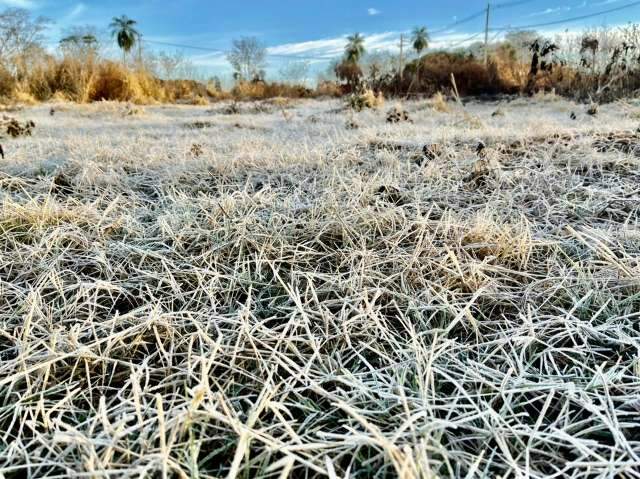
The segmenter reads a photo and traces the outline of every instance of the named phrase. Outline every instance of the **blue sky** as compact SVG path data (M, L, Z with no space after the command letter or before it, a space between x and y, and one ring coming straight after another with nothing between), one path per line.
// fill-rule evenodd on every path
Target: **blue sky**
M139 28L147 40L227 50L233 38L245 35L256 36L275 54L328 58L339 53L343 48L345 35L357 31L366 34L368 50L397 50L400 34L417 25L425 25L432 31L438 31L458 20L466 18L486 7L484 0L270 0L182 0L178 1L156 0L0 0L0 6L23 7L56 22L48 33L51 44L55 44L64 30L73 25L92 25L105 30L112 16L126 14L139 22ZM516 4L494 9L491 16L491 27L516 26L551 22L633 4L632 0L498 0L492 4ZM620 24L640 20L640 4L631 8L578 22L541 28L540 31L558 31L595 26ZM473 20L433 35L432 44L439 48L458 43L483 30L485 18L481 15ZM224 55L185 49L184 53L205 70L227 72ZM271 57L272 66L288 61L279 57ZM153 46L171 51L178 48Z

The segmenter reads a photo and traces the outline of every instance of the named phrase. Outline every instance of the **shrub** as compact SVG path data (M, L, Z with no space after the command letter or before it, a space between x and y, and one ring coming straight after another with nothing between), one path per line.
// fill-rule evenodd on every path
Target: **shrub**
M156 80L159 86L164 91L163 95L167 101L175 102L184 101L190 104L208 104L208 99L210 95L207 85L201 83L193 80Z
M346 82L347 92L355 92L361 85L363 76L363 72L360 66L355 62L344 60L336 66L334 71L338 79Z
M72 58L65 57L62 61L51 58L33 68L21 83L21 89L40 101L47 101L58 92L62 92L68 98L74 101L81 102L87 101L87 93L96 65L92 60L82 61Z
M91 101L109 100L114 101L129 101L135 103L147 103L155 101L163 101L167 98L166 91L162 88L161 84L144 71L132 71L118 63L110 62L105 62L99 67L92 80L89 90L88 100Z
M206 106L210 103L208 99L203 96L199 95L196 95L187 100L190 105L199 106Z
M335 82L329 81L324 81L319 83L316 89L315 93L317 96L338 98L342 96L342 90L339 84Z
M294 98L309 98L314 96L314 92L306 87L299 85L290 85L282 83L258 81L254 82L238 82L231 91L232 97L237 100L256 100L273 98L277 97Z
M12 97L16 87L16 82L14 77L4 68L0 67L0 98L6 99L10 99Z
M450 107L447 101L445 96L441 92L437 92L431 99L429 103L432 109L438 112L442 113L446 113L450 112Z
M22 91L18 91L14 92L13 97L18 103L26 105L34 105L38 103L37 99L33 97L30 93Z
M360 93L353 93L347 97L347 106L356 111L361 111L366 108L372 109L376 109L384 106L384 97L382 93L375 94L372 90L368 89Z
M409 116L408 112L399 106L395 106L387 112L387 117L386 119L387 123L395 123L406 122L413 123Z
M443 52L438 52L426 55L412 62L405 67L404 81L416 85L414 89L424 94L431 96L451 87L451 74L455 76L458 91L461 96L502 93L509 88L488 69L471 55ZM418 62L420 62L420 72L419 79L417 78Z

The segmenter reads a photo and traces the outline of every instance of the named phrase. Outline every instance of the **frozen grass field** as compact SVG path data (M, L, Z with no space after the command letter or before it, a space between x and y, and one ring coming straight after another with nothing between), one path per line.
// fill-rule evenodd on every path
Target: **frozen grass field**
M8 115L36 122L34 136L2 140L6 156L0 165L0 477L157 477L502 478L640 478L640 149L640 103L617 103L601 107L596 117L587 115L585 107L550 97L500 103L472 103L440 113L422 101L403 104L413 123L387 124L386 109L350 114L336 101L242 104L239 113L228 114L229 105L132 107L120 104L43 105Z

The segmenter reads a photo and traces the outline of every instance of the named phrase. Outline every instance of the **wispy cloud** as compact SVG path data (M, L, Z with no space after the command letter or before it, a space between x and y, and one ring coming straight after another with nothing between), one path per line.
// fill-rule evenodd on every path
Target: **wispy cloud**
M369 16L376 16L381 14L381 11L375 8L369 8L367 11Z
M324 57L329 58L338 55L342 53L346 44L346 35L341 37L284 44L268 48L268 53L279 55L304 55Z
M79 2L70 9L59 18L53 24L49 25L49 29L48 29L51 40L56 40L52 43L54 49L57 44L57 39L64 34L67 29L76 23L81 16L88 10L86 4Z
M207 53L203 54L192 55L188 58L195 66L202 67L206 67L220 69L226 69L230 68L228 61L225 54L219 53Z
M69 21L75 19L84 13L87 9L86 5L83 3L77 3L65 17L65 20Z
M271 47L267 50L269 54L282 55L307 56L319 59L332 59L341 56L347 43L346 35L337 37L294 43L289 43ZM393 52L399 52L400 34L409 32L393 31L370 34L365 36L365 48L367 52L372 53L384 51ZM458 32L449 32L441 35L431 43L431 47L436 49L445 48L452 44L459 46L466 46L474 41L466 33Z
M572 6L560 6L562 7L552 8L548 8L544 10L532 13L527 16L532 17L548 15L549 15L562 12L568 12L572 10Z
M18 8L33 9L38 5L32 0L0 0L0 5L2 6Z
M304 42L284 44L268 48L268 53L272 54L281 55L314 56L313 57L330 59L342 55L347 42L347 36L338 37ZM365 41L365 49L370 52L385 50L393 50L398 48L398 45L400 32L383 32L366 36Z

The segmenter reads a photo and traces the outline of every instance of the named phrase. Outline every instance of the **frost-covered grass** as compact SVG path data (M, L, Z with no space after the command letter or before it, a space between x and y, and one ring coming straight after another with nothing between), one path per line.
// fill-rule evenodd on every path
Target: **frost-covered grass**
M586 116L584 107L547 97L502 104L475 104L440 114L421 102L404 105L414 123L386 124L385 111L343 112L336 101L310 101L287 105L241 105L242 114L224 114L225 107L127 107L119 104L69 105L40 106L16 114L37 123L34 137L2 141L7 157L0 165L0 476L9 477L471 477L640 477L640 137L635 132L640 105L630 103L602 106L597 117ZM425 159L422 146L434 144L435 158ZM480 140L487 146L479 159L475 149Z

